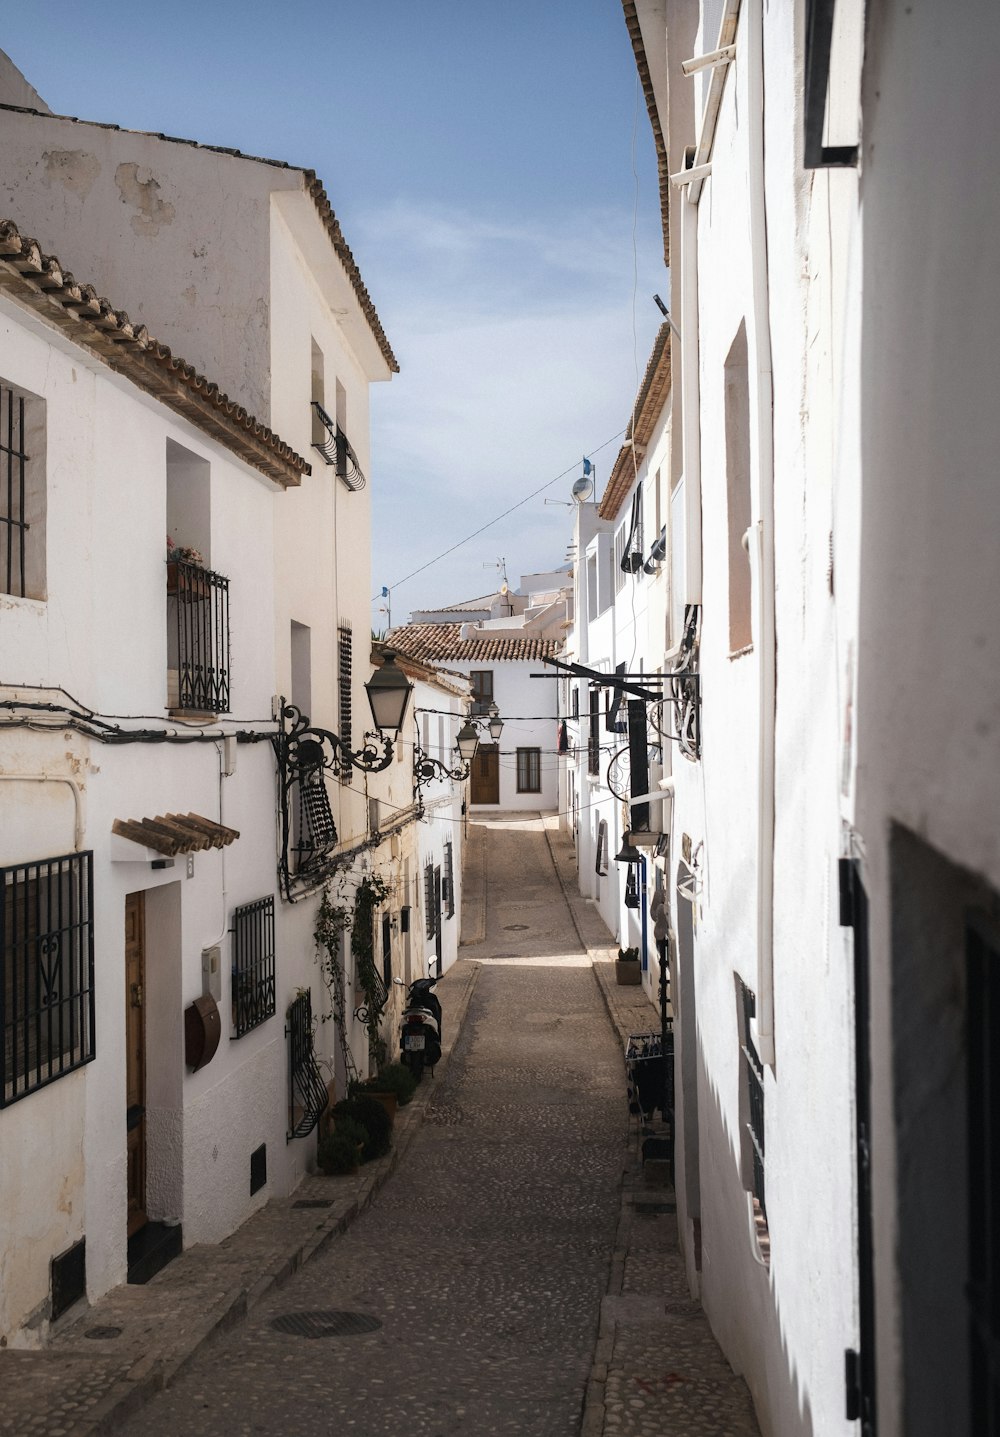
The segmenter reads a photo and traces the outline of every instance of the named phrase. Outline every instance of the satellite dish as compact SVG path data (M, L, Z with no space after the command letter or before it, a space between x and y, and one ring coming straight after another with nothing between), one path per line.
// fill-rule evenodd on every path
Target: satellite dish
M577 479L572 488L572 496L575 502L582 504L589 498L593 492L594 486L592 480L585 475Z

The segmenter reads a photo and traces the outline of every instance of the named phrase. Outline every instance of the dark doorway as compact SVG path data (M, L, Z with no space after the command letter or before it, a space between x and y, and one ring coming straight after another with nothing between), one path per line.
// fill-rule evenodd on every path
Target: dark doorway
M471 801L473 805L499 804L499 745L484 745L480 744L472 764Z

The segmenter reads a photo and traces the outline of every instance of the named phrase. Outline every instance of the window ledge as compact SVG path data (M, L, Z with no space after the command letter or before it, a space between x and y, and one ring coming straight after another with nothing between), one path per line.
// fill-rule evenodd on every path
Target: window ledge
M753 645L752 643L740 648L729 652L728 657L731 662L739 659L753 653Z

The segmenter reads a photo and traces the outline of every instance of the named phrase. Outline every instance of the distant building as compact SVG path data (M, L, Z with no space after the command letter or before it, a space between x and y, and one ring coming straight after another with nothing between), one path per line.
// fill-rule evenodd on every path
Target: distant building
M548 678L532 678L547 671L542 659L560 654L570 616L572 595L566 572L524 576L521 594L503 590L450 607L415 612L412 623L391 630L385 642L402 653L467 676L471 684L471 713L484 729L470 775L469 799L472 809L499 812L556 810L559 798L559 731L558 680L554 668ZM485 733L485 722L494 703L505 725L498 743ZM430 731L427 727L420 738L425 745Z

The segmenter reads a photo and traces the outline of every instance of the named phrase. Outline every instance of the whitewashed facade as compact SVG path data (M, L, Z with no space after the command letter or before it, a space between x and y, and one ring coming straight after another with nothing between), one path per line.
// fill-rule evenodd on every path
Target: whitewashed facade
M160 731L179 702L170 685L165 579L165 537L199 551L209 569L228 578L232 689L196 731L219 740L182 746L106 745L13 730L3 789L19 796L2 838L7 869L86 846L93 851L97 1049L92 1063L0 1110L5 1212L16 1214L0 1327L11 1342L29 1343L43 1336L53 1311L49 1261L86 1237L86 1263L75 1270L90 1298L126 1278L129 1230L140 1218L183 1227L183 1243L220 1240L270 1196L290 1192L315 1158L310 1102L290 1079L289 1023L299 993L309 991L314 1020L329 1008L313 937L324 882L354 891L384 842L369 801L380 779L348 765L321 780L325 813L301 809L302 783L279 789L276 854L275 789L281 699L358 752L372 723L362 686L371 672L368 607L370 530L368 384L389 379L396 363L326 195L313 173L236 154L80 122L31 108L2 70L0 210L131 315L130 332L144 323L157 338L148 391L183 390L192 420L176 419L89 353L77 360L29 316L0 368L0 380L44 403L49 488L45 598L5 599L2 683L45 684L99 715L145 716ZM192 812L240 833L230 844L153 868L158 857L111 830L112 822ZM369 1068L368 1045L349 945L344 944L345 1025L315 1023L313 1086L345 1081L344 1046L363 1075ZM126 1149L126 1009L142 1002L145 1055L144 1142ZM213 1060L195 1072L184 1060L184 1011L211 994L221 1015L222 1037ZM246 993L246 945L269 954L266 1002L236 1018L237 982ZM126 923L143 911L145 977L126 982ZM126 1210L139 1148L146 1158L142 1213ZM397 951L404 895L390 874L390 932ZM249 467L273 430L275 482ZM107 305L94 311L104 331L115 329ZM20 785L6 782L9 771L36 776ZM223 742L238 729L260 741ZM96 348L113 359L117 338ZM417 821L405 812L396 835ZM47 780L64 771L77 785Z

